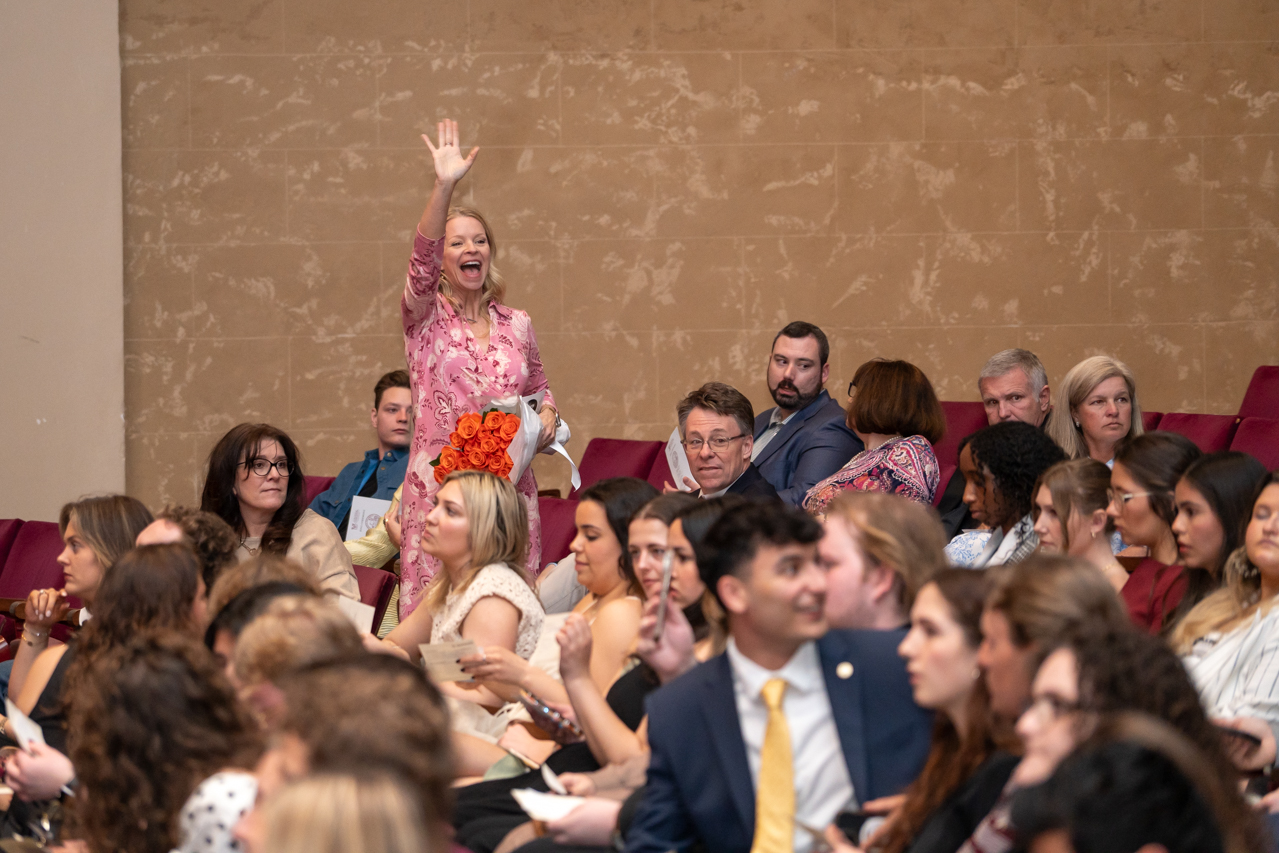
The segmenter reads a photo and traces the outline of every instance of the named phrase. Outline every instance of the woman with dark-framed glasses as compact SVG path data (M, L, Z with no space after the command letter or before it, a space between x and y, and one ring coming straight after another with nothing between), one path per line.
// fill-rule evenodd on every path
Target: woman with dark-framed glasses
M285 432L268 424L243 424L233 427L211 450L200 508L215 513L230 525L240 538L237 555L241 562L261 553L279 554L301 565L316 578L322 589L359 601L359 589L349 553L332 523L305 506L305 482L296 445Z

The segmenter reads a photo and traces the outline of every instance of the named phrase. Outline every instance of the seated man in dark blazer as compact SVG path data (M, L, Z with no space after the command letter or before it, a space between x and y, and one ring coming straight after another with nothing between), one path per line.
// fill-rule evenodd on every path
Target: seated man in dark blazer
M765 479L776 488L780 499L799 507L809 489L841 468L864 449L864 443L847 427L845 410L823 389L829 375L829 343L823 331L813 324L797 321L789 324L778 333L773 343L767 371L767 385L777 406L758 415L755 420L752 461Z
M691 494L697 497L710 498L726 494L737 494L745 497L778 499L776 489L763 477L751 462L753 443L752 427L754 416L752 404L742 393L724 383L710 382L687 395L677 406L680 435L690 469L699 488Z
M689 672L649 696L647 704L651 758L644 797L627 835L627 851L642 853L688 850L696 845L725 853L748 853L758 835L759 851L783 849L806 853L837 814L868 800L901 792L921 770L929 749L932 715L914 705L903 662L895 652L903 631L828 631L824 607L827 577L816 558L819 523L795 507L752 502L728 509L704 537L706 560L699 555L699 573L727 613L730 638L726 652Z

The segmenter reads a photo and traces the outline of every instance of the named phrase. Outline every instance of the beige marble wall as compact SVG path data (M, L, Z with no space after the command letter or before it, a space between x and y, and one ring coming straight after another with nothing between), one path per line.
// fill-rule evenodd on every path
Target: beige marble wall
M1276 280L1279 269L1279 7L1270 0L464 0L451 3L398 0L122 0L128 465L129 489L150 502L194 499L200 460L220 432L242 419L269 419L294 433L313 471L331 473L370 444L365 415L375 377L402 362L397 303L413 228L430 184L419 133L451 115L483 152L462 193L492 218L513 303L532 313L551 381L582 448L591 436L665 437L679 396L711 377L736 383L761 407L769 400L761 377L771 333L794 318L819 322L833 338L833 390L873 354L909 358L927 370L944 399L975 399L974 375L990 352L1017 344L1039 351L1055 379L1085 354L1111 351L1135 367L1146 409L1234 412L1254 366L1279 359ZM562 464L542 464L543 482L562 483Z

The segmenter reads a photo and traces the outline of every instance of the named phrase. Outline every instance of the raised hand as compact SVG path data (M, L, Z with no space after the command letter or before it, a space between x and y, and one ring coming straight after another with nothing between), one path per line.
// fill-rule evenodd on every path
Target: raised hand
M450 119L446 119L437 125L438 145L433 145L428 135L423 133L422 137L432 154L437 181L448 184L455 184L469 171L475 160L478 153L478 147L474 148L464 157L461 152L457 122Z

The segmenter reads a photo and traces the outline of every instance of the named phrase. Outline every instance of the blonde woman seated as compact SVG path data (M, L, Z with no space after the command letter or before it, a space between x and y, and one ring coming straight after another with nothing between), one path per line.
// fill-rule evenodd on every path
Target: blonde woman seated
M1271 473L1254 504L1243 547L1235 551L1224 566L1222 587L1191 609L1171 633L1172 646L1181 656L1210 718L1231 728L1244 729L1262 740L1261 746L1232 755L1243 769L1258 769L1274 762L1279 731L1279 687L1274 674L1279 662L1279 559L1279 473Z
M1050 421L1046 431L1071 459L1091 458L1112 467L1116 446L1123 440L1141 435L1144 431L1134 375L1126 364L1108 356L1099 355L1084 359L1069 371L1059 386L1054 404L1055 416Z
M1036 487L1032 513L1035 519L1034 530L1039 539L1039 552L1063 554L1084 559L1098 568L1117 591L1122 590L1130 575L1114 557L1111 542L1113 522L1107 513L1109 503L1110 470L1102 463L1090 458L1080 458L1057 463L1042 474Z
M419 645L471 640L489 657L504 654L525 662L536 646L544 615L523 565L528 545L528 526L524 504L510 481L487 472L468 470L450 473L437 493L435 507L428 513L421 539L422 551L439 559L444 569L432 579L425 602L381 641L366 635L366 645L374 651L389 651L412 661L420 660ZM439 685L445 695L496 709L515 697L515 690L462 682Z

